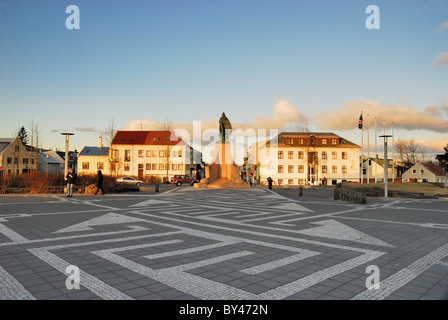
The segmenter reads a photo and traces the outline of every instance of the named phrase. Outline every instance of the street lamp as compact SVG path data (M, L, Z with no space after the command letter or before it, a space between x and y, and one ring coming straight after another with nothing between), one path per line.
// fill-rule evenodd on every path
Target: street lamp
M48 153L46 154L47 162L46 174L48 177L49 165L49 154Z
M384 139L384 178L385 198L388 198L388 168L387 149L387 138L392 137L392 135L382 135L378 137L383 137Z
M67 175L68 171L68 159L69 141L69 136L71 135L75 135L72 133L61 133L61 135L65 135L66 136L65 151L65 157L64 174L64 179Z

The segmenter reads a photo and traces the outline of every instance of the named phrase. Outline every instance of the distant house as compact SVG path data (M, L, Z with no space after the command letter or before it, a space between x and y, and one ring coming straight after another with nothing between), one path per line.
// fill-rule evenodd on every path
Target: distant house
M403 182L409 182L413 180L419 182L429 182L442 183L447 184L447 173L444 167L440 166L430 163L417 163L407 170L403 175Z
M375 181L384 181L384 159L378 158L377 159L373 158L367 159L365 156L363 163L363 177L367 182L367 179ZM387 171L389 180L393 178L396 179L401 177L404 171L403 167L397 164L398 163L393 164L392 159L388 159L388 167ZM394 165L394 169L392 166Z
M0 138L0 172L10 174L14 173L17 174L27 173L31 171L32 164L34 164L30 153L18 138Z
M78 155L78 168L77 170L78 174L96 174L98 170L105 171L108 175L110 170L109 163L109 147L103 147L85 146Z
M63 158L61 158L57 152L53 150L49 150L47 151L43 151L38 153L37 170L40 171L50 173L64 173L64 166L65 162Z

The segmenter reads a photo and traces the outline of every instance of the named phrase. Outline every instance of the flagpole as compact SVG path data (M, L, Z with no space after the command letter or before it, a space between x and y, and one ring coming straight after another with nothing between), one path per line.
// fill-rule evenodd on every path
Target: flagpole
M370 134L369 133L370 122L369 113L367 116L368 123L367 121L367 152L368 156L367 167L367 184L369 184L370 174L370 149L369 138Z
M363 135L364 127L361 121L361 142L362 146L361 149L361 184L363 184L363 171L364 167L363 154L364 150L363 141ZM361 115L362 117L362 113L361 111Z
M394 166L394 151L395 153L394 148L394 122L392 122L392 182L394 182L394 177L395 173Z
M383 154L383 168L387 168L385 170L389 169L388 168L388 163L386 158L387 154ZM386 120L383 120L383 135L386 135ZM383 180L385 180L387 175L387 171L383 171L385 172L384 175ZM388 181L384 181L385 185L387 182Z
M375 116L375 183L377 183L377 165L378 161L377 150L377 119Z

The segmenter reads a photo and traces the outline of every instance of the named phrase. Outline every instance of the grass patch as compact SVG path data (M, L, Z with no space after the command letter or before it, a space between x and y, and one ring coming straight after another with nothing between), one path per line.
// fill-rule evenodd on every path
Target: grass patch
M404 195L421 194L425 196L432 197L443 196L448 197L448 188L444 188L430 183L396 183L388 182L388 192L397 192ZM384 195L384 183L376 183L364 184L345 182L341 184L343 188L348 189L355 190L361 192L365 192L370 195L376 192L380 194Z

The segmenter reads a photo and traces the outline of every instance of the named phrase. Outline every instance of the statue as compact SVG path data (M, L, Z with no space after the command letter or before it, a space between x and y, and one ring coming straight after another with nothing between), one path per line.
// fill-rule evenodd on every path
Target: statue
M232 131L232 126L229 120L226 116L224 112L223 112L221 117L219 120L219 129L222 142L224 143L229 140L228 139Z

